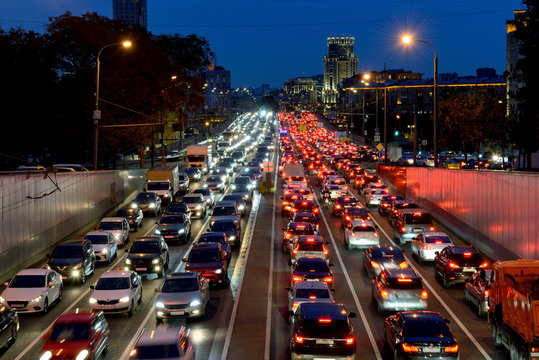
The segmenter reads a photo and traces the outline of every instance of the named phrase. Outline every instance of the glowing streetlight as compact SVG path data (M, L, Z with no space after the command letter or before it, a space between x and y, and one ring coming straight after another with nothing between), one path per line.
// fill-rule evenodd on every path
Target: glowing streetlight
M365 79L366 81L370 80L371 76L371 74L367 73L362 75L364 81Z
M413 40L411 36L409 35L405 35L404 37L403 35L402 42L405 44L410 44Z

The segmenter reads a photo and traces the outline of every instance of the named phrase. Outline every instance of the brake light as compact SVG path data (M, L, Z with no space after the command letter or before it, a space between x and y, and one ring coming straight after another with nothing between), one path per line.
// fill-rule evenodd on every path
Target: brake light
M430 246L426 245L423 245L423 249L426 250L433 250L434 248Z
M349 221L352 219L348 216L347 216L344 218L348 221Z
M292 212L297 212L297 209L296 208L292 208L291 211Z
M437 245L442 244L442 241L438 241L440 240L436 241L435 240L435 244L439 244Z
M448 353L457 353L459 349L458 344L453 345L455 346L445 347L445 352Z
M328 252L327 248L323 247L323 251L324 255L328 255L329 251Z
M389 189L386 189L385 192L387 195L389 193Z
M344 186L344 190L348 190L348 186Z
M333 280L334 279L330 276L326 277L322 280L327 283L331 283Z
M412 279L406 278L398 278L397 281L400 282L404 282L408 283L412 282Z
M320 318L317 320L321 323L331 323L332 321L331 319L327 318Z
M371 261L371 266L376 269L380 269L380 265L377 263L373 261Z
M282 203L283 207L284 205L288 205L290 203L287 201L283 201Z
M406 232L406 227L402 227L401 230L402 233Z
M354 344L355 341L354 337L350 337L346 338L346 343L347 345L351 345Z
M456 268L459 266L453 262L449 262L448 264L450 268Z
M295 309L293 310L298 309L296 308L300 305L297 303L293 303L292 305L292 309Z
M335 207L336 209L340 209L341 207L341 205L340 204L336 204Z
M387 298L389 297L389 293L385 290L381 290L380 293L380 294L382 297L383 298Z
M465 257L471 257L472 253L470 252L466 252L462 255Z
M303 343L303 338L304 340L303 336L297 335L295 337L295 341L298 343Z
M432 226L430 228L431 233L432 232L436 229Z
M402 343L402 347L404 352L419 352L419 350L416 346L405 344L407 343Z
M299 248L299 246L298 246L293 250L293 254L298 254Z
M318 213L319 211L318 207L317 209L316 207L313 211L314 213Z
M423 290L421 293L421 297L422 299L426 299L428 298L428 294L426 290Z
M483 268L489 267L487 266L489 265L488 262L485 262L483 263L478 267Z
M305 228L305 226L303 225L298 225L297 224L296 229L300 230L304 230Z
M292 236L293 235L289 232L286 232L285 236L285 240L286 238L287 240L291 238Z
M372 234L376 237L377 237L380 235L376 232L375 232Z
M314 299L318 298L314 295L312 295L308 297L310 298L308 299Z
M415 216L421 216L421 212L416 212L412 215Z
M386 207L390 206L388 205L390 204L385 203L381 206Z
M303 278L300 276L296 276L298 275L294 276L293 275L292 281L293 279L293 282L301 281Z
M404 269L408 268L408 265L406 261L404 261L399 264L399 268Z
M314 169L314 167L312 163L309 167L310 169Z
M371 199L369 200L373 200L373 196L368 197Z

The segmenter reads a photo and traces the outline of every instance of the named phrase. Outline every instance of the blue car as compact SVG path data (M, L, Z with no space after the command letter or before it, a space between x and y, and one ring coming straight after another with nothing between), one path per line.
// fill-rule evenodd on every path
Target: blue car
M223 220L218 220L213 223L210 227L209 231L214 232L224 232L227 236L228 240L234 247L239 247L241 240L239 231L235 220L227 219L221 219Z

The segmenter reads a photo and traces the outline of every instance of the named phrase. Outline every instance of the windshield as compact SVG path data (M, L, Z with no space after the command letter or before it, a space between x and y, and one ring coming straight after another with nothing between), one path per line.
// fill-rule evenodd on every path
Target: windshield
M184 222L184 216L180 215L175 215L177 216L163 216L159 222L159 224L183 224Z
M180 278L178 279L167 279L163 285L161 291L164 293L187 292L199 291L197 279L193 278Z
M438 244L447 244L452 242L448 236L426 236L424 237L424 241L425 243Z
M189 162L204 162L206 160L206 156L204 155L187 155L187 158Z
M192 192L195 194L202 194L203 196L207 196L211 195L211 190L207 189L197 189Z
M121 217L128 217L137 215L137 210L132 208L123 208L125 209L120 209L116 214L116 216Z
M192 263L199 263L218 262L222 259L221 258L219 251L215 250L195 250L197 251L192 251L189 258L189 262Z
M184 173L180 173L178 176L179 180L182 181L186 181L188 179L188 175Z
M191 204L198 203L202 202L202 199L199 197L184 197L182 201L188 204Z
M213 211L213 216L219 216L236 215L236 213L234 207L228 206L224 206L222 207L216 207Z
M67 323L59 323L55 324L51 332L49 339L51 341L61 342L70 341L80 341L89 339L89 327L88 323L80 322L69 322Z
M296 292L296 298L301 298L320 299L329 299L330 297L329 291L326 289L297 289Z
M168 190L169 188L169 183L167 182L158 182L150 181L152 182L148 182L147 187L148 190Z
M298 272L329 272L329 268L327 264L324 260L320 259L322 261L298 261L297 265L295 270Z
M348 208L347 210L347 214L353 216L364 216L368 215L368 213L366 209L362 208Z
M216 222L212 227L212 231L225 231L236 230L236 227L234 223L228 222Z
M413 214L407 214L405 218L405 223L408 224L431 224L431 218L430 214L426 213L415 213Z
M120 277L118 278L100 278L95 288L95 290L112 290L129 289L130 287L130 279L127 277Z
M207 178L207 182L221 182L221 176L210 176Z
M243 184L250 184L251 182L252 181L248 178L243 177L239 177L235 180L234 184L238 185Z
M93 245L97 245L108 244L108 234L104 233L106 234L100 235L86 235L85 234L84 239L90 240L90 241Z
M122 223L121 221L107 222L109 221L105 222L100 222L100 223L98 227L99 230L122 230Z
M135 200L136 203L143 203L141 204L152 202L154 199L153 195L148 193L142 193L138 194Z
M46 279L44 275L16 275L11 281L9 285L10 288L40 288L45 287L45 281Z
M59 246L53 251L52 256L54 258L81 258L83 257L83 253L82 248L80 245L63 245Z
M160 252L159 245L156 241L135 241L132 246L130 250L130 253L158 253Z

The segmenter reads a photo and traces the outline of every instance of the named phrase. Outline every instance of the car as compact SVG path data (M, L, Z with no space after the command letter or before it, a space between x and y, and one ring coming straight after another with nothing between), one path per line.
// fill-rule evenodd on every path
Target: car
M289 222L287 226L282 228L283 232L283 236L282 247L284 253L288 253L291 251L292 241L292 237L299 235L315 235L315 229L311 223L303 222Z
M89 170L82 165L80 164L73 164L67 163L69 164L55 164L53 165L53 169L64 169L68 168L71 169L76 172L88 172Z
M380 202L378 208L378 213L383 216L387 216L388 215L390 206L396 201L399 200L403 200L403 197L399 195L389 195L385 194L380 200Z
M216 174L214 174L207 177L205 184L203 184L203 188L208 188L214 192L219 192L224 193L225 190L224 190L227 177L226 175Z
M185 317L203 318L205 315L205 311L210 299L209 282L198 272L179 272L168 274L161 288L154 289L158 295L156 299L155 312L156 323L159 323L166 319L180 318Z
M46 265L46 268L53 270L61 275L62 280L69 281L77 281L83 284L86 282L86 278L95 272L96 259L91 242L85 239L78 240L69 240L57 245L51 254L47 254L48 261Z
M405 152L399 159L398 157L397 164L399 166L410 166L414 164L414 154L410 152Z
M161 359L178 360L195 360L195 348L191 338L191 334L185 325L177 327L160 326L153 330L149 331L143 331L137 340L136 344L130 352L129 360Z
M228 242L238 248L241 244L241 236L236 220L228 219L221 219L223 220L218 220L210 224L208 231L213 232L224 233Z
M244 174L246 174L252 177L257 182L261 181L262 174L262 170L258 163L248 162L248 167L244 169Z
M471 246L447 246L437 254L434 260L434 273L437 278L441 280L444 287L446 288L452 285L465 282L472 277L475 272L482 269L488 268L489 264L475 248Z
M231 189L232 193L239 194L241 194L243 199L248 202L252 202L253 191L254 185L252 184L252 180L248 177L238 176L235 180L233 184L231 185Z
M233 194L224 195L226 196L222 197L222 201L232 201L236 202L236 205L241 214L242 217L246 215L248 206L246 201L241 194L237 193L231 193Z
M382 180L375 174L366 173L360 181L354 182L354 185L360 194L360 195L364 195L366 187L370 184L373 183L382 183Z
M298 281L293 288L285 288L288 292L288 312L295 312L300 304L306 302L334 303L335 301L333 297L333 289L328 288L328 284L320 281Z
M178 191L182 193L186 193L189 191L190 183L190 179L188 175L184 172L180 172L178 175L179 180L178 187Z
M149 192L142 192L137 195L134 202L145 214L148 213L152 215L152 216L156 216L161 213L162 200L156 192L152 192L148 191Z
M479 317L484 317L488 314L489 304L489 287L493 274L492 269L483 268L472 275L472 276L469 280L465 282L465 300L477 308L477 313Z
M231 242L229 241L226 233L222 232L209 232L200 235L196 242L197 244L210 243L216 243L220 244L222 249L224 250L225 256L229 259L231 258L232 254Z
M386 193L386 196L389 192L389 189L388 188L384 183L380 182L375 182L377 183L370 183L366 186L363 189L362 193L367 199L368 197L372 191L377 190L388 190Z
M416 204L407 200L395 200L390 206L388 210L388 220L390 225L394 227L394 219L397 217L399 210L404 209L419 209L419 206Z
M212 207L214 204L214 198L213 193L210 189L206 188L198 188L193 191L193 194L201 194L206 203L206 207Z
M359 220L354 220L349 224L345 228L344 242L347 249L360 248L366 248L380 244L379 234L376 230L375 225L371 221Z
M384 321L384 335L385 343L394 355L396 359L423 359L427 358L444 359L459 359L459 347L455 338L449 329L447 324L448 320L444 319L439 313L430 311L406 311L404 312L399 312L394 315L386 317Z
M187 204L191 212L191 216L196 216L202 219L206 216L207 210L206 200L205 200L203 195L198 193L191 193L183 196L182 201Z
M290 342L290 359L319 359L356 360L356 340L353 326L350 318L356 317L356 313L348 312L343 304L337 303L309 302L304 302L299 305L296 311L292 314L292 332Z
M368 249L364 250L363 255L363 266L366 272L370 277L377 276L385 269L403 269L408 268L408 264L402 251L397 247L385 245L379 245L375 246L372 246Z
M191 272L198 272L211 283L209 284L226 286L229 284L228 273L228 268L229 260L220 244L216 243L202 243L198 244L194 244L187 258L183 258L182 261L186 263L185 270Z
M378 311L381 314L391 311L422 310L426 310L428 305L428 294L423 286L421 277L411 268L403 269L383 269L379 275L372 278L372 297L376 303Z
M235 201L219 201L215 206L212 212L210 220L210 226L216 221L225 219L234 220L238 227L238 229L241 233L241 214L238 209Z
M60 302L62 298L63 286L62 278L56 271L47 269L26 269L20 271L8 282L4 284L6 287L0 296L0 308L4 302L19 313L37 313L35 312L48 313L50 305Z
M418 154L416 158L416 165L425 167L426 166L430 167L434 167L434 155L430 154Z
M89 307L94 311L102 311L105 313L126 313L132 317L136 304L139 305L142 303L142 284L140 276L135 271L117 270L111 270L103 273L95 285L89 286L93 291L89 299Z
M122 217L104 217L100 222L95 230L102 231L107 231L112 233L119 247L120 246L124 246L129 240L130 229L128 221Z
M14 344L17 338L20 326L19 323L19 318L17 312L12 308L6 304L2 304L0 300L0 321L1 325L0 330L0 350L6 347L8 348Z
M358 205L358 206L345 207L341 214L342 226L345 229L352 221L357 220L366 220L370 221L371 218L367 209Z
M301 257L294 263L290 262L289 265L291 269L290 285L292 286L299 281L307 280L308 281L323 281L329 285L333 285L334 278L330 268L334 264L328 264L324 259L316 257Z
M185 168L184 172L188 177L190 181L200 181L202 176L201 170L198 168L195 167Z
M312 236L306 235L299 235L292 238L291 252L290 253L292 263L296 263L299 258L304 257L318 257L323 259L329 263L329 251L326 246L329 243L324 240L322 236L316 235Z
M404 245L411 242L419 234L423 232L434 232L435 228L432 224L432 219L430 213L422 209L400 209L398 212L394 221L394 240L399 242Z
M182 214L186 215L187 218L191 219L191 211L189 207L185 202L181 201L172 201L168 206L165 212L165 215L175 215Z
M143 216L143 211L139 208L137 204L133 203L120 208L113 217L118 217L125 218L128 222L130 230L133 230L135 233L142 225Z
M430 261L434 261L436 254L442 250L447 246L452 246L453 244L450 238L446 233L442 232L423 232L413 239L411 243L411 248L412 256L415 256L419 262Z
M290 208L290 213L289 218L291 219L294 214L294 213L301 212L309 212L313 213L318 219L320 216L320 211L317 204L314 200L303 199L299 199L294 202L294 203L291 209Z
M166 241L180 241L185 244L191 239L191 221L186 215L182 214L176 215L164 215L157 223L156 221L157 226L154 230L154 234L162 236Z
M389 189L375 189L370 191L368 195L366 195L366 206L369 207L376 207L380 205L381 199L389 193Z
M97 262L105 262L110 263L113 258L117 256L118 245L114 236L112 232L106 231L91 231L86 233L83 238L88 240L91 242L94 254Z
M313 214L315 213L305 212L295 212L290 221L291 222L301 222L310 223L312 226L315 232L315 234L318 234L319 228L320 228L319 223L320 222L318 218Z
M103 356L107 351L109 347L109 326L102 311L91 312L78 309L74 312L70 312L60 315L54 322L50 330L43 338L45 342L42 348L40 359L43 360L48 359L52 360L69 359L97 359Z
M282 202L281 215L284 216L290 216L290 211L292 208L296 200L300 199L301 197L300 195L290 191L287 195L285 190L285 195L281 198Z
M170 263L169 251L168 246L162 236L154 235L141 237L135 240L128 251L127 257L125 260L125 270L132 270L138 273L154 273L161 277L165 276L165 271L168 267Z
M335 201L339 196L345 196L350 194L347 190L343 190L340 186L336 185L324 185L322 189L322 192L327 191L329 191L331 201Z
M333 215L336 216L340 216L345 208L347 207L351 207L356 206L359 204L358 200L354 197L350 195L346 196L340 196L336 198L333 207Z

